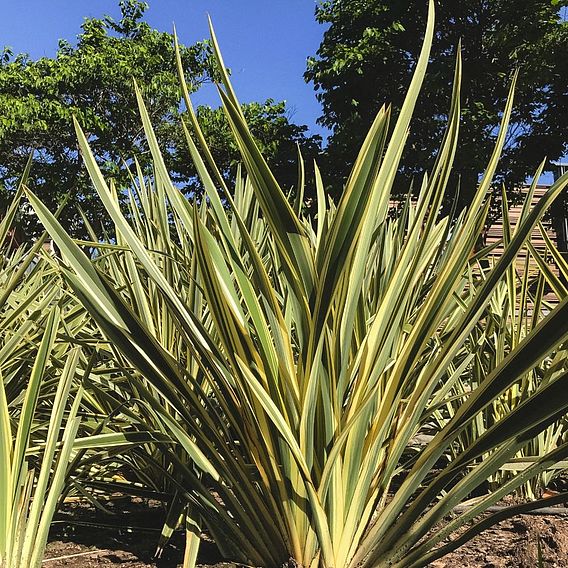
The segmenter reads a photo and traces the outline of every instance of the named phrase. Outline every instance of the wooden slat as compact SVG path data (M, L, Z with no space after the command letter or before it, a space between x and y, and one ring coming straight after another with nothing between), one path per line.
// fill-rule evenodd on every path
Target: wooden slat
M486 236L486 244L488 246L497 242L502 238L503 232L503 228L502 219L500 219L488 228ZM535 228L531 235L531 242L534 247L541 255L545 255L546 247L545 242L538 228ZM518 222L522 209L522 205L514 205L509 208L509 218L511 226L514 228ZM527 251L524 247L519 253L516 262L516 266L519 276L523 277L526 261ZM533 207L549 188L549 186L540 185L535 188L532 204ZM543 224L549 236L555 244L557 241L557 236L553 228L550 220L544 220ZM536 276L539 271L536 261L530 255L529 260L529 276ZM547 293L544 300L555 304L558 298L552 293ZM558 276L559 274L558 268L554 262L549 257L548 262L553 272ZM496 258L503 253L503 246L498 246L494 251L493 256Z

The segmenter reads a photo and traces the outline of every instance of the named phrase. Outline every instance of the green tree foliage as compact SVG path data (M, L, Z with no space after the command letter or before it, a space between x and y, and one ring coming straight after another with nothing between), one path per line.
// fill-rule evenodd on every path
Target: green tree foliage
M182 111L172 34L152 29L143 19L147 4L138 0L120 0L121 17L118 22L108 16L98 19L85 19L75 46L62 39L55 57L32 60L25 54L15 55L5 48L0 64L0 212L4 210L30 153L34 150L34 162L28 184L49 207L55 208L70 194L70 199L62 214L61 221L74 234L84 233L77 205L81 207L97 233L103 228L106 217L85 174L78 152L72 120L74 114L88 134L91 146L105 176L113 179L119 189L131 182L125 165L136 156L144 171L151 167L136 106L133 79L141 87L167 163L175 182L193 192L199 189L180 123ZM284 105L268 101L263 104L248 104L246 113L252 125L252 129L273 165L286 164L296 156L296 142L313 158L319 147L318 139L305 136L306 128L292 124L287 117ZM199 42L191 46L181 46L181 55L188 85L195 90L215 75L208 42ZM223 133L228 131L219 111L201 108L205 134L212 139L217 158L227 174L238 153L236 147L223 139ZM34 216L22 215L18 223L25 236L32 236L38 229ZM286 178L282 185L293 185Z
M293 190L297 184L298 148L306 165L306 187L313 187L313 168L309 167L321 152L321 137L317 135L309 135L307 126L294 124L290 119L285 103L269 99L262 103L255 102L242 105L248 125L257 142L259 148L270 164L273 173L283 189L287 191ZM213 109L208 106L200 106L197 110L197 116L220 170L228 181L233 177L241 156L222 108ZM187 151L183 147L180 162L185 158L187 169L181 173L187 179L193 175L193 165L186 159ZM195 187L199 189L199 183L194 179Z
M0 172L6 198L13 181L20 174L31 151L36 152L30 183L46 203L53 206L61 201L66 194L71 193L73 202L65 209L63 222L72 229L79 219L74 204L80 204L96 227L100 211L83 171L72 126L72 115L76 116L87 131L95 152L107 175L114 176L119 184L125 180L125 174L115 164L130 158L141 149L140 125L136 110L133 79L138 81L144 92L156 124L167 124L175 117L179 104L179 90L171 35L152 29L141 18L147 5L137 0L125 0L120 3L122 18L117 22L109 17L85 20L75 46L61 39L55 59L44 57L34 61L25 54L14 56L6 48L0 70ZM181 48L185 69L189 69L188 82L197 86L211 75L210 54L206 43Z
M417 107L404 160L405 166L398 188L402 193L408 190L410 179L431 166L437 142L447 119L457 44L461 40L464 61L462 91L463 114L452 188L461 180L462 203L467 203L495 142L496 132L514 69L520 69L511 129L497 179L512 188L523 182L543 158L555 159L567 152L568 98L568 26L561 16L567 0L462 0L438 0L436 34L427 77ZM325 110L320 122L334 131L329 141L327 170L335 174L327 180L344 180L365 133L381 104L392 103L396 114L400 108L421 46L427 2L404 0L325 0L316 8L316 18L320 23L329 25L316 56L309 59L306 79L313 82Z

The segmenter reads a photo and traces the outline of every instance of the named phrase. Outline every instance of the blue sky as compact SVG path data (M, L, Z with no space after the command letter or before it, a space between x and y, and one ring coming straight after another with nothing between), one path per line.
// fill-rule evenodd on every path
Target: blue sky
M315 134L323 131L315 122L321 111L312 86L305 83L302 76L306 66L306 58L316 52L325 29L314 18L316 0L147 0L150 6L145 18L151 26L163 31L171 31L174 21L181 43L190 44L208 36L207 13L211 15L226 63L232 70L232 80L241 101L286 100L293 122L308 125ZM101 17L108 14L118 20L120 13L117 0L0 0L3 15L0 19L0 46L11 46L15 53L27 52L34 58L54 55L59 37L74 42L84 17ZM213 88L207 88L193 97L196 104L210 104L217 107L217 96Z

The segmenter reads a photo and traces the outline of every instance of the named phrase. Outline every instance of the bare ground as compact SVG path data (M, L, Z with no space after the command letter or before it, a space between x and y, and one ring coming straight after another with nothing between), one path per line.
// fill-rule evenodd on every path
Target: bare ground
M180 535L175 535L159 560L153 557L163 517L162 509L141 501L127 503L126 513L110 515L89 508L81 510L78 515L76 509L63 514L54 525L47 548L44 564L45 568L98 568L102 566L128 568L176 568L182 564L184 542ZM568 517L523 515L502 522L489 529L451 554L431 564L431 568L536 568L538 564L538 541L545 568L568 568ZM204 568L238 568L235 564L223 562L213 542L203 542L198 563ZM109 504L109 510L124 511L125 502ZM105 529L100 524L108 525Z

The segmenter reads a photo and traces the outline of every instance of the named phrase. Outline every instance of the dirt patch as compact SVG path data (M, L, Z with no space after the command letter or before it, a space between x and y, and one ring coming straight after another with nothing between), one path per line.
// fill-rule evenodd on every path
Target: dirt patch
M523 515L502 522L487 530L445 557L432 563L431 568L455 568L459 566L465 568L536 568L538 564L538 554L539 540L543 565L547 568L568 568L568 518L556 516L533 516Z
M93 568L103 566L120 566L124 568L174 568L182 565L185 542L185 538L182 532L175 532L159 559L154 558L161 530L166 518L166 509L160 502L141 498L122 498L118 497L104 504L105 510L96 509L85 502L68 503L55 518L51 530L43 565L47 568ZM216 547L212 541L203 540L201 547L201 558L204 565L220 568L227 568L234 566L223 562Z
M119 566L123 568L177 568L183 564L184 537L180 532L175 534L160 559L154 559L154 553L166 511L158 503L141 500L134 500L129 502L119 501L109 504L107 513L82 505L71 506L58 516L51 532L43 567L48 568L93 568ZM544 566L548 568L568 568L568 517L523 515L499 523L445 557L432 563L430 568L528 568L538 567L538 551L539 543ZM215 545L210 540L202 543L198 563L204 568L238 568L236 564L223 562Z

